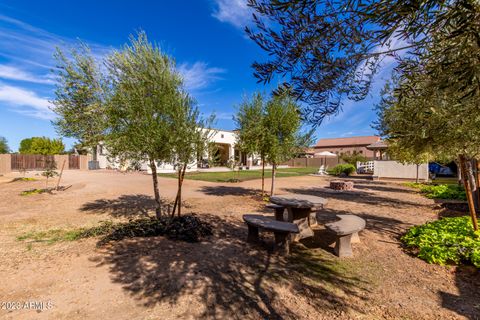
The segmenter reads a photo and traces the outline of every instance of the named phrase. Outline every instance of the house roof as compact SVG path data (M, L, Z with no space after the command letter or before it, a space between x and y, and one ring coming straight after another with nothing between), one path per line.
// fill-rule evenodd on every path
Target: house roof
M378 150L379 149L387 149L388 147L387 143L383 140L380 140L367 146L365 147L368 149L374 149Z
M352 146L365 146L370 145L379 141L381 137L375 136L356 136L358 137L339 138L319 139L314 148L329 147Z

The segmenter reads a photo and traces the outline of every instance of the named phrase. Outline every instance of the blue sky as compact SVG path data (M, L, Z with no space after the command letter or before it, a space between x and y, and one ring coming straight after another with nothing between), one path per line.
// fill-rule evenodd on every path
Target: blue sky
M268 92L274 84L266 86L256 83L251 67L252 61L265 59L263 51L244 35L244 26L250 23L251 14L243 0L133 1L122 0L112 1L85 0L74 4L69 1L44 1L2 0L0 4L0 136L6 137L12 150L17 151L20 140L33 136L58 137L50 121L56 116L48 109L54 93L54 81L50 71L54 64L52 55L56 46L70 47L79 39L89 44L94 54L100 58L125 43L129 35L140 29L145 30L150 40L159 43L163 50L175 57L178 67L184 76L187 88L196 99L202 112L206 114L215 113L217 117L216 127L223 129L234 129L233 115L243 96L258 90ZM384 68L377 77L370 96L362 102L346 101L343 110L338 116L328 119L318 128L316 137L343 137L376 133L370 126L375 117L372 107L378 100L379 92L394 62L387 59ZM69 147L74 140L64 139Z

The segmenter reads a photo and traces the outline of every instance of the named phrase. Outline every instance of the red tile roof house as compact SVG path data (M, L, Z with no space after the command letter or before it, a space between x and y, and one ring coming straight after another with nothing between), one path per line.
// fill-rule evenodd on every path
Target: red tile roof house
M316 145L313 147L317 153L323 151L327 151L341 155L342 154L351 154L355 151L360 153L369 159L374 159L374 151L367 149L367 145L368 146L377 142L380 141L380 137L376 136L356 136L358 137L339 138L319 139Z

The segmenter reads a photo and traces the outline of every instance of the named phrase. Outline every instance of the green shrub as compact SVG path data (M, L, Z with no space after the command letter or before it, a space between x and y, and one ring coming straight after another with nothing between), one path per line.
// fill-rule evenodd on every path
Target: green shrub
M341 164L337 165L328 172L330 173L337 176L342 174L342 173L348 176L354 172L356 171L356 169L354 165L350 164Z
M465 191L463 187L455 184L443 184L435 185L431 184L411 183L407 183L406 185L413 188L417 189L428 198L435 199L445 199L462 200L466 200L466 195Z
M428 262L443 265L447 263L452 263L469 262L480 269L480 232L474 232L470 217L464 216L465 217L445 218L432 222L410 228L406 234L401 239L406 246L415 250L418 257Z

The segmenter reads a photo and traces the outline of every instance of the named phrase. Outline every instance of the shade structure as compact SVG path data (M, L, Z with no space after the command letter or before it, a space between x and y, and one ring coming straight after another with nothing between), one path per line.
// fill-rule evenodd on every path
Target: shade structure
M331 156L335 156L336 158L337 154L327 151L323 151L321 152L313 154L316 156L322 156L326 157Z
M323 166L324 167L322 171L322 167L320 167L319 172L320 173L326 169L326 158L329 157L337 157L338 155L334 153L327 151L323 151L321 152L313 154L316 156L322 156L324 157Z

